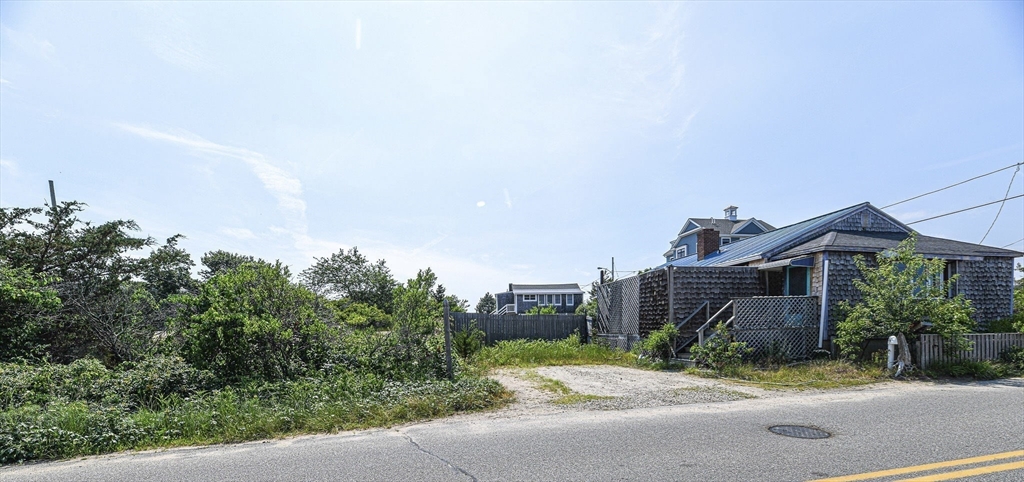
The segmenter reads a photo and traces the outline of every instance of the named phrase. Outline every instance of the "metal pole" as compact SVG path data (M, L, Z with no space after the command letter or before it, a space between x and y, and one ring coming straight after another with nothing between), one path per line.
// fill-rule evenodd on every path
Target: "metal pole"
M445 346L445 358L447 371L447 375L450 380L454 380L451 351L451 337L449 301L446 299L444 302L444 324Z
M617 280L617 278L615 270L615 266L614 257L612 257L611 260L611 265L612 279L613 281Z
M54 182L53 180L49 180L49 188L51 200L51 207L53 210L57 210L55 194Z

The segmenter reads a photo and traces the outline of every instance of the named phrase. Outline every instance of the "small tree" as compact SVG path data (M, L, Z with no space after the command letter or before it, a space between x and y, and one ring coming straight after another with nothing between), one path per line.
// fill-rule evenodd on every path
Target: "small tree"
M493 313L496 309L496 299L490 292L486 292L484 296L480 298L480 299L475 308L477 313L487 313L485 314Z
M916 254L916 235L912 234L895 248L879 254L877 268L869 267L862 255L853 258L863 277L852 281L863 297L862 301L851 306L841 301L840 311L847 311L846 317L837 324L837 343L845 356L853 356L858 354L864 341L869 338L903 334L909 339L920 322L931 322L930 331L941 335L947 348L956 351L969 348L969 342L965 336L975 326L970 316L973 312L970 302L961 295L951 298L946 297L956 276L942 284L941 275L944 269L944 261L940 259L925 259L922 255Z

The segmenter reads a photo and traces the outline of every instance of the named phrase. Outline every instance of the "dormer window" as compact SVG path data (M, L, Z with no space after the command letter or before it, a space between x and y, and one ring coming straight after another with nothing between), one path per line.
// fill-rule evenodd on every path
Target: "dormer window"
M730 244L731 240L730 238L721 238L720 244L723 246L729 244Z
M675 259L679 259L684 257L687 256L687 245L683 245L675 250Z

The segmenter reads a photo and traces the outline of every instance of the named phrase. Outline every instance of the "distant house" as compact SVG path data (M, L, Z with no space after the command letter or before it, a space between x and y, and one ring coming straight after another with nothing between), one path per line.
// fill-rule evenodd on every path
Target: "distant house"
M578 306L582 304L583 291L577 283L559 284L514 284L510 283L508 291L496 294L497 308L496 314L522 314L537 306L550 306L554 308L557 314L573 314Z
M697 251L698 234L704 229L713 229L719 233L716 247L726 245L776 229L766 222L754 218L744 219L738 219L736 206L730 206L724 209L724 218L688 218L674 240L670 241L670 249L663 254L667 263L680 259L696 255Z

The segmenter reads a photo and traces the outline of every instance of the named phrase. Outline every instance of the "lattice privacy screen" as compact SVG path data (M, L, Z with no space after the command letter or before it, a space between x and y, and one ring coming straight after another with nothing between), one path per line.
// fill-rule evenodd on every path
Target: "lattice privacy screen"
M739 298L734 300L735 318L731 329L737 341L746 342L748 347L754 349L753 356L758 357L770 350L782 350L789 358L796 359L807 358L817 346L820 316L818 298L810 296L786 296L784 297L763 297Z
M595 328L599 333L635 335L639 334L639 277L633 276L597 287L598 309L598 317Z

